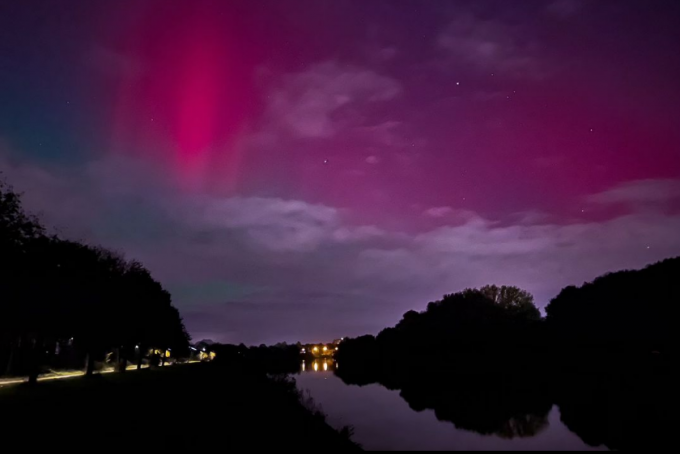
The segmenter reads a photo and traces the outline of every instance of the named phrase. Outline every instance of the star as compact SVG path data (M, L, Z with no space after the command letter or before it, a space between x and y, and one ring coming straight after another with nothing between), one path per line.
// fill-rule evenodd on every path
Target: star
M326 158L323 162L323 164L327 165L328 163L329 165L329 160L327 159Z
M456 85L459 86L460 86L460 82L456 82Z

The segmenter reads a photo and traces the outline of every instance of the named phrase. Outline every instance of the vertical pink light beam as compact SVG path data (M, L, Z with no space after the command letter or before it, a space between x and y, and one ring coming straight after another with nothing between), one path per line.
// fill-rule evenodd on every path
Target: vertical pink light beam
M239 181L243 179L241 163L247 150L250 127L262 108L253 80L254 70L260 65L262 56L260 37L244 24L228 2L173 3L170 7L164 0L150 0L134 6L135 14L116 34L107 34L103 39L105 50L130 64L134 71L115 73L102 84L109 90L114 90L115 96L111 118L107 125L110 129L110 152L154 163L164 179L186 192L232 193L238 190Z
M219 110L219 101L225 78L223 69L225 62L225 54L220 44L220 37L214 30L209 19L202 18L189 27L183 47L179 49L178 74L175 90L177 97L174 130L178 147L176 163L181 185L188 189L201 189L210 159L211 147L216 139L216 132Z

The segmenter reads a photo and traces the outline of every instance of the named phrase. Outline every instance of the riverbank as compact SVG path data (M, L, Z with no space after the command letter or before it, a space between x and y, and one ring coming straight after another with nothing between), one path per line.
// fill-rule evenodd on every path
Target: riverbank
M227 368L212 364L193 364L168 368L105 375L90 379L78 378L40 383L34 387L19 385L0 389L0 419L3 429L2 447L6 449L173 449L302 450L306 449L359 450L347 438L329 426L321 415L301 403L293 381L270 379L263 374L236 367Z

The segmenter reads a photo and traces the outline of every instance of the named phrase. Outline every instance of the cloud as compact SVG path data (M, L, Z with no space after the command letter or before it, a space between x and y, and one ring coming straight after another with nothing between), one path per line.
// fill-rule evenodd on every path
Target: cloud
M402 89L398 81L365 68L330 61L314 65L305 71L286 76L281 86L271 94L268 116L275 125L296 137L305 138L326 138L333 137L345 126L352 124L356 120L342 116L343 109L359 105L389 101L399 95Z
M358 135L358 139L363 139L378 146L393 147L403 147L409 145L402 137L399 133L399 129L405 125L402 122L389 120L378 124L367 126L363 126L355 127L352 132Z
M60 225L64 234L124 251L128 257L140 259L169 289L195 337L212 337L220 341L253 343L320 339L373 332L395 323L407 309L423 309L428 302L447 293L491 283L518 285L534 293L539 304L544 305L564 286L590 280L603 273L624 268L637 268L670 256L680 255L680 214L662 210L641 209L635 203L627 213L592 222L547 221L555 217L521 215L511 219L491 219L476 213L435 206L433 213L446 215L444 226L417 232L390 231L377 226L351 224L339 208L302 201L261 197L227 197L209 193L188 195L174 189L158 168L154 173L147 162L109 157L69 171L8 160L0 150L0 166L9 182L25 193L26 204L32 211L41 212L47 225ZM632 183L591 196L590 200L602 202L675 198L676 181L661 180Z
M453 212L453 208L446 206L442 207L435 207L427 209L424 213L425 216L427 216L435 218L440 218L445 217Z
M382 47L378 52L378 55L381 60L386 61L394 59L397 56L398 52L397 48L392 46Z
M340 210L320 204L312 204L297 200L288 200L277 198L247 197L201 197L181 200L180 208L175 213L177 222L185 222L187 228L237 232L251 241L249 245L274 252L311 252L320 247L336 244L346 244L374 239L387 235L384 231L374 226L348 226L343 224Z
M437 41L438 47L446 52L461 64L465 63L472 65L481 71L500 72L515 76L541 77L543 71L538 62L537 54L539 46L537 42L528 38L521 28L493 18L482 18L468 12L457 15L439 35Z
M423 296L434 298L443 293L491 283L517 285L534 293L540 305L544 305L566 285L582 283L606 272L628 268L638 268L670 256L680 255L680 216L657 213L638 213L617 217L606 221L569 224L553 224L547 223L501 226L497 222L479 217L457 226L446 226L417 235L402 249L376 249L364 252L361 270L373 277L386 276L394 283L405 283L411 292L417 287ZM421 298L420 307L428 298Z
M366 157L366 163L373 165L377 164L380 162L380 158L374 155L373 155Z
M604 205L615 204L624 204L641 206L663 204L667 204L680 201L680 180L662 179L653 180L641 180L625 183L601 193L590 196L588 200L592 203Z

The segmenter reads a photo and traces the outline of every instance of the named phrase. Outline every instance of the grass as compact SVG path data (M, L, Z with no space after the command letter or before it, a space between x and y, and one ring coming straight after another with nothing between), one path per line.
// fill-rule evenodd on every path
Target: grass
M212 364L192 364L181 366L104 375L93 378L76 378L43 382L34 387L23 385L0 388L0 421L4 436L0 446L5 449L98 449L128 450L134 449L305 450L357 450L356 445L326 424L322 415L305 408L293 383L288 380L275 380L246 369L227 368Z

